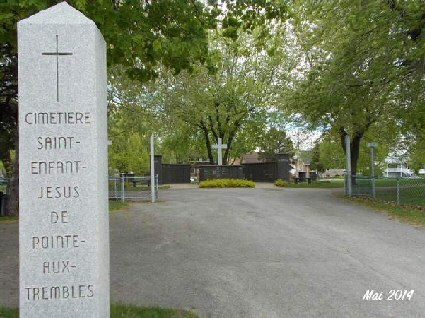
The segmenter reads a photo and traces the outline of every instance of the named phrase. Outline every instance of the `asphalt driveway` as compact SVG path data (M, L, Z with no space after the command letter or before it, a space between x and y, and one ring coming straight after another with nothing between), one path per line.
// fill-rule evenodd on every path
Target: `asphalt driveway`
M148 306L175 307L195 310L203 317L243 318L350 317L424 317L425 308L425 230L389 219L386 215L353 205L332 195L331 190L315 189L182 189L161 191L161 202L154 204L132 204L129 211L111 213L111 300ZM19 303L17 297L18 274L17 225L0 225L0 305L15 306ZM414 291L412 299L386 300L392 290ZM384 300L362 300L368 289L382 293Z

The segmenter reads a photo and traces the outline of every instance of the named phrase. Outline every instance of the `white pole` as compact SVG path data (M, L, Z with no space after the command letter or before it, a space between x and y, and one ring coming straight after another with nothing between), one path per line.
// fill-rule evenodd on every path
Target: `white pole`
M350 140L350 136L347 134L345 137L346 158L346 166L347 184L346 195L350 197L352 196L352 189L351 162L351 157Z
M154 134L152 134L151 137L151 179L151 202L154 203L155 203L156 196L155 193L156 190L155 185L155 176L154 157Z
M374 199L376 197L375 180L374 163L374 144L371 144L371 169L372 187L372 195Z
M401 178L397 177L397 205L400 205L400 179Z
M122 202L125 202L125 177L123 173L121 176L121 198Z

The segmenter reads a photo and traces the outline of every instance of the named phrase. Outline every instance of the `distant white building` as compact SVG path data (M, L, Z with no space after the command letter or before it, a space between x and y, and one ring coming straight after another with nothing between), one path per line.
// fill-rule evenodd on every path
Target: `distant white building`
M386 165L386 169L384 169L384 177L391 178L397 178L410 177L414 176L414 171L409 168L407 163L409 159L406 151L402 151L398 150L400 151L395 151L388 156L385 160Z
M327 170L322 173L321 172L321 177L324 178L329 178L340 177L345 175L345 169L327 169Z
M388 178L397 178L410 177L414 176L414 171L406 167L405 167L399 166L401 167L391 168L386 168L384 172L384 176Z

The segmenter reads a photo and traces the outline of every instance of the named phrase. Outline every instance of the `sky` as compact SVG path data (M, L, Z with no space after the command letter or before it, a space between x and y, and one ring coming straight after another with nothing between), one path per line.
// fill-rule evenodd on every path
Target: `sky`
M287 134L291 139L295 147L299 149L300 150L311 150L314 146L314 145L317 140L322 134L322 132L318 131L307 131L303 129L291 129L287 131Z

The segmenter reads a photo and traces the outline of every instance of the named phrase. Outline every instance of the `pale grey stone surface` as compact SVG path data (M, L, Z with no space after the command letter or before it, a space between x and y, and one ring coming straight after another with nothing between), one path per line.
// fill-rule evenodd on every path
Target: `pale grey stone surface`
M109 317L109 231L107 187L106 72L106 47L102 36L94 23L65 2L18 22L19 72L20 193L20 318L37 317Z

